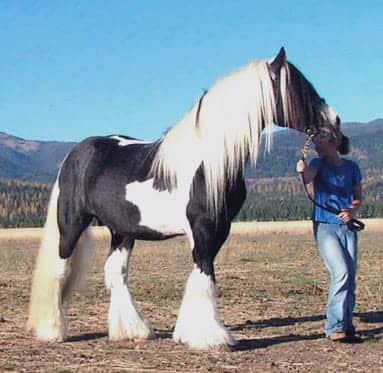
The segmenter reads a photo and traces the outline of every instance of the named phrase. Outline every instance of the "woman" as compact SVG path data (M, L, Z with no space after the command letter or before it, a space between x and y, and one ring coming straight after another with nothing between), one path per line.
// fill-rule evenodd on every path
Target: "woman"
M315 199L318 204L335 208L342 211L337 215L316 206L313 215L315 239L325 264L330 273L331 279L327 309L327 321L325 331L327 337L333 341L355 340L355 328L353 324L353 312L355 304L355 295L358 247L357 234L349 224L362 204L362 190L361 185L362 177L359 167L355 162L339 157L349 152L349 143L348 138L344 136L340 139L329 138L325 136L321 138L314 138L315 149L320 157L313 159L308 166L305 161L301 160L297 163L297 171L303 174L303 179L306 184L313 182L314 186Z

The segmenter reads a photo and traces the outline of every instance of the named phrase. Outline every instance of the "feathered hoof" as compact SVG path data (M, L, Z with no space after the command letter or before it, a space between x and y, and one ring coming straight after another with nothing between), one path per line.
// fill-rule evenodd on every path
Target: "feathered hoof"
M186 330L180 331L176 329L173 334L173 339L175 342L182 343L188 346L189 348L199 350L231 351L231 347L235 346L237 342L233 336L223 327L220 327L213 331L211 330L200 330L200 333L196 332L196 330Z
M158 337L153 329L149 327L144 327L146 328L141 328L128 331L123 329L115 330L109 330L108 337L109 341L135 340L150 340L155 339Z
M38 341L48 343L59 343L64 342L67 338L66 333L60 330L45 327L41 327L37 328L30 325L27 325L27 331L33 334Z

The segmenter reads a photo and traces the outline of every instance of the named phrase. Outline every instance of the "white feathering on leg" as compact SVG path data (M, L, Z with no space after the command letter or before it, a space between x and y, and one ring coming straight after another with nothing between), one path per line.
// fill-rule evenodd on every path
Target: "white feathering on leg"
M210 276L205 275L196 267L190 275L186 287L185 292L173 336L175 341L184 343L188 345L192 348L203 349L225 345L234 345L236 342L229 332L220 321L215 299L216 288Z
M128 275L128 268L130 251L125 250L115 250L109 257L105 265L105 282L107 287L111 293L110 304L108 316L109 330L109 340L135 339L151 339L155 338L155 334L149 322L139 311L131 295L127 285Z

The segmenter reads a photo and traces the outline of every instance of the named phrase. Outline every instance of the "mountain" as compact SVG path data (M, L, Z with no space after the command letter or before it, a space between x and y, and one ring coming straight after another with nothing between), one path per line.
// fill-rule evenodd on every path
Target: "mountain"
M256 169L248 169L248 178L266 178L277 177L296 176L295 167L296 162L300 158L302 149L305 142L305 135L292 130L284 130L274 133L272 150L270 154L265 151L263 141L257 164ZM383 119L378 119L365 123L342 123L342 132L351 139L351 153L346 157L358 161L364 176L374 176L383 174ZM317 155L311 145L310 157Z
M75 144L74 142L47 142L27 140L0 132L0 179L7 180L17 180L33 182L50 183L55 179L58 169L65 156ZM264 148L263 140L256 169L250 168L247 172L247 178L268 178L296 176L295 165L300 156L305 139L304 135L293 130L283 130L274 132L272 149L269 155ZM383 119L377 119L367 123L343 123L342 128L344 133L351 138L352 151L349 157L358 161L365 176L383 175Z
M53 182L63 158L76 143L62 142L46 142L26 140L0 132L0 228L41 226L44 221L51 186L46 184ZM311 215L312 205L304 194L304 190L295 171L295 165L305 141L304 135L292 130L283 130L274 132L272 150L268 155L265 151L263 140L256 169L250 167L247 171L247 199L237 218L241 220L286 220L309 219ZM367 123L343 123L343 131L351 140L353 146L350 158L355 159L359 162L365 179L363 184L364 203L359 215L361 218L372 217L383 217L383 146L383 118Z
M0 179L11 180L18 180L45 183L50 183L55 179L58 169L65 156L74 145L76 143L70 142L47 142L27 140L0 132Z

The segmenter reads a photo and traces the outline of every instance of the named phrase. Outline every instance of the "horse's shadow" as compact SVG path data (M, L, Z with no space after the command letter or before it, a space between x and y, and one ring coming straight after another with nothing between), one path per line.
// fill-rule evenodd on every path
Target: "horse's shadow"
M324 333L316 333L309 335L294 335L296 334L285 335L269 338L251 339L247 339L239 340L237 344L233 347L232 351L245 351L269 347L275 345L283 343L294 342L306 340L315 340L320 339L324 337Z
M239 340L233 351L243 351L269 347L277 344L301 341L307 341L320 339L325 337L323 333L315 333L310 335L290 334L270 338L248 339ZM312 316L278 318L274 318L254 321L248 320L241 324L228 325L229 331L244 331L250 329L258 329L270 327L276 327L289 326L302 323L320 321L325 320L325 315L314 315ZM383 323L383 311L369 311L371 312L355 313L355 316L360 318L363 323ZM77 342L95 340L107 337L107 332L101 332L97 333L86 333L70 337L67 342ZM359 330L358 333L362 336L363 341L371 339L383 339L383 325L377 328L368 330ZM172 339L172 329L156 329L157 339Z
M308 335L290 334L270 338L248 339L239 340L233 351L243 351L269 347L273 345L284 343L320 339L324 338L324 333L315 333ZM253 321L249 320L242 324L230 325L227 327L232 331L243 331L247 329L257 329L269 327L277 327L288 326L300 323L320 321L325 319L325 315L315 315L313 316L279 318L273 318L265 320ZM383 312L379 311L370 311L372 312L356 313L355 316L360 318L361 321L365 323L383 323ZM372 339L383 339L383 326L374 329L364 330L359 330L358 333L362 336L362 341L366 341ZM349 343L361 343L359 341Z
M107 332L99 332L97 333L85 333L68 337L67 342L71 342L72 343L90 341L109 337ZM156 338L159 339L168 339L172 338L172 330L168 330L156 329Z
M100 339L107 337L107 333L103 332L98 332L100 333L85 333L78 335L72 336L67 339L67 342L73 342L71 343L78 342L82 342Z
M353 314L357 317L359 317L362 322L367 323L382 323L383 321L383 311L369 311L371 312L357 313Z
M270 347L270 346L283 343L294 342L305 340L314 340L323 338L323 333L315 333L310 335L305 335L291 334L268 338L250 339L246 339L238 340L238 344L233 347L232 351L244 351ZM279 318L274 318L254 321L248 320L244 323L240 324L230 325L227 327L232 331L244 331L250 329L258 329L270 327L278 327L294 325L294 324L308 322L320 321L325 319L325 315L316 315L312 316L295 317Z
M324 315L314 315L312 316L293 317L279 318L274 318L254 321L248 320L244 323L235 325L230 325L229 327L231 331L239 331L247 329L254 329L270 327L275 327L288 326L293 325L299 323L312 322L325 320L326 316ZM367 323L383 323L383 311L368 311L370 312L356 313L354 315L355 317L359 317L362 322Z
M282 318L274 318L263 320L254 321L248 320L242 324L238 324L229 326L230 331L239 331L247 329L254 329L270 327L277 327L293 325L299 323L319 321L326 319L324 315L317 315L315 316L292 317Z
M265 348L275 345L283 343L287 343L291 342L315 340L324 338L324 333L316 333L309 335L298 335L292 334L269 338L251 339L247 339L239 340L237 344L233 347L232 351L247 351L256 349ZM378 340L383 338L383 327L379 327L379 328L367 330L362 330L358 332L362 339L357 339L344 342L350 344L359 344L365 342L369 340Z

